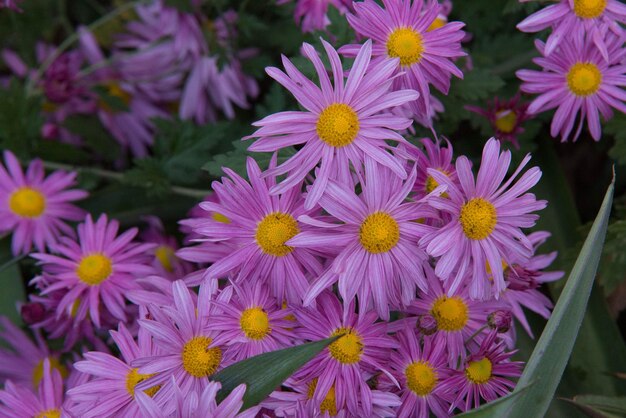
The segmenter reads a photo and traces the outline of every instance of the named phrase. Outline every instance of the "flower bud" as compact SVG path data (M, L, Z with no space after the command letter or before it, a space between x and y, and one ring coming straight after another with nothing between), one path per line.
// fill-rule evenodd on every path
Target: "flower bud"
M491 329L497 330L498 333L503 333L507 332L510 328L512 323L512 315L510 311L506 310L497 310L488 315L487 321L488 325Z
M27 325L31 325L43 321L45 318L45 307L40 303L32 302L30 303L26 303L21 306L20 311L23 320Z
M421 333L425 335L430 335L434 334L437 330L437 323L435 319L432 315L428 314L424 314L417 317L417 321L416 326Z

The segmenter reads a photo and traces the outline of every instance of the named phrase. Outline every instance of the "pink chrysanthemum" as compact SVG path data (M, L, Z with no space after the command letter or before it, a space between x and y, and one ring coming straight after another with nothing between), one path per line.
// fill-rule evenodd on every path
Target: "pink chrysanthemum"
M338 54L329 43L322 41L331 64L334 82L333 87L327 71L316 50L309 44L303 44L304 55L313 63L320 81L320 88L298 71L288 58L282 57L287 74L272 66L266 70L268 74L291 92L306 111L279 112L254 123L259 129L247 138L259 138L249 149L253 151L275 151L288 146L304 144L290 159L277 167L267 170L265 176L287 174L287 179L269 189L272 194L279 194L300 184L307 174L321 162L320 168L306 199L305 208L312 208L319 200L331 178L343 181L349 177L351 163L357 170L361 168L365 154L391 169L402 178L406 178L406 173L399 161L386 151L392 148L385 141L407 142L395 131L406 129L412 122L408 119L387 114L391 108L416 99L419 95L413 90L390 91L397 60L387 60L377 65L370 65L372 46L369 40L355 52L356 58L344 85L344 71Z
M223 358L223 347L215 345L215 339L218 333L207 328L208 317L215 309L211 299L211 288L201 284L197 302L192 297L192 292L185 285L183 281L179 280L172 284L174 304L170 306L149 305L150 319L139 319L140 327L152 335L154 342L160 349L159 354L138 358L131 363L131 367L138 367L138 373L153 376L139 383L134 391L147 390L157 385L162 385L154 399L160 404L174 395L175 387L170 383L173 376L183 393L202 392L209 383L209 377L224 365Z
M507 394L516 385L510 378L520 376L523 363L508 360L515 352L505 352L504 342L496 340L497 333L493 332L483 340L478 350L466 359L461 370L457 370L443 385L445 389L458 393L450 411L457 407L464 411L479 407L481 400L492 401Z
M173 396L166 409L145 393L138 393L136 397L141 411L144 417L161 418L255 418L259 408L255 407L239 412L243 404L243 398L246 388L244 384L238 386L218 405L215 398L221 387L220 382L211 382L201 391L189 391L181 390L173 377L169 383L173 390Z
M69 390L67 394L75 403L76 410L80 412L79 416L84 418L108 416L126 416L131 417L138 416L139 410L135 396L135 388L138 383L151 376L139 374L136 368L131 367L130 363L137 358L152 356L158 352L152 341L151 336L143 329L139 330L137 343L124 325L120 323L117 331L110 331L111 336L121 354L121 359L106 353L94 351L83 354L85 360L74 363L74 367L81 372L93 377L90 381ZM145 391L148 395L153 396L160 388L156 386Z
M470 299L466 288L461 289L455 295L451 295L446 286L435 277L431 269L427 269L429 288L427 292L421 292L418 297L406 311L416 316L420 326L424 318L433 319L433 328L426 332L432 335L437 345L441 344L447 349L449 365L456 365L459 360L466 357L468 345L474 345L473 339L481 334L487 323L487 315L506 306L502 302L492 301L478 301ZM413 325L414 321L406 321Z
M0 390L0 416L8 418L58 418L67 416L64 402L63 381L60 372L51 367L50 362L46 359L42 366L42 376L41 383L37 384L38 391L35 393L28 387L13 384L11 381L7 381L5 385L4 390Z
M604 43L604 35L608 29L621 37L624 31L620 25L626 23L626 6L618 0L561 0L556 4L552 4L533 14L517 25L518 29L524 32L538 32L549 27L554 29L547 39L545 49L545 56L551 55L564 40L568 40L588 35L606 61L609 61L610 53Z
M297 221L298 217L312 213L304 209L300 187L294 187L278 195L271 196L269 191L276 183L274 176L263 178L261 171L254 159L248 158L247 165L250 184L230 169L224 169L229 178L223 178L221 183L214 181L212 186L219 203L210 201L201 202L201 207L215 215L201 223L197 223L193 228L208 241L228 245L231 251L221 259L215 260L202 276L209 279L222 278L229 274L233 274L237 282L245 281L249 283L259 281L266 283L277 300L299 305L309 285L307 274L315 275L322 273L323 267L317 255L326 251L319 252L288 246L286 242L307 226ZM273 158L269 169L277 165ZM190 252L184 251L179 253L183 257ZM190 284L198 284L194 279Z
M448 417L448 409L452 399L449 393L441 389L450 375L450 371L448 367L448 356L444 344L436 341L431 337L426 336L422 338L417 335L415 328L408 327L395 334L399 344L398 350L391 353L391 371L400 384L401 405L397 408L395 416L402 418L428 418L432 413L439 418ZM398 389L392 385L387 385L392 392Z
M542 271L552 264L557 255L556 251L548 254L534 255L529 260L522 260L518 263L514 257L511 261L514 263L505 268L504 275L507 287L502 296L502 301L508 305L512 313L529 335L533 337L532 331L522 308L524 307L547 319L550 315L553 304L550 299L539 290L541 284L558 280L563 276L564 272L560 271L548 272ZM550 237L549 233L540 231L529 234L528 239L532 243L534 251Z
M316 308L302 308L294 311L300 327L297 332L304 340L315 341L338 335L342 336L332 343L306 365L298 371L294 378L297 381L311 382L316 379L315 387L312 391L312 398L318 408L333 388L336 402L335 406L337 410L345 408L354 415L362 412L364 416L371 416L372 408L372 392L366 381L372 376L378 373L386 373L391 380L395 380L386 369L391 349L397 345L386 333L386 323L376 323L377 315L373 310L361 315L354 314L354 304L350 303L343 306L336 296L328 291L318 296Z
M294 14L295 21L300 25L303 32L312 32L316 30L322 30L331 23L327 14L329 5L332 5L342 14L349 10L351 4L351 0L296 0L296 4ZM290 2L292 0L277 0L277 5L282 5Z
M560 134L563 142L568 140L580 113L580 120L573 136L574 142L579 136L585 120L589 131L594 140L599 141L601 137L600 114L607 121L613 116L612 107L626 114L626 93L622 88L626 83L626 66L623 62L626 56L626 48L623 48L623 38L609 34L605 40L610 58L606 61L595 47L593 48L588 37L575 38L563 40L560 44L560 48L546 58L545 45L540 41L536 41L536 46L543 56L532 60L542 67L544 71L520 70L515 73L523 82L520 88L525 93L539 94L528 107L529 114L536 114L550 109L557 108L551 124L551 135L555 137Z
M394 90L401 88L410 88L419 91L420 97L414 104L416 109L414 113L429 122L434 114L431 104L429 83L445 94L449 91L451 74L462 79L463 73L453 63L451 59L467 55L461 50L461 41L465 34L462 30L464 23L458 22L445 23L440 27L431 29L441 10L441 6L434 0L383 0L383 8L372 0L354 3L354 14L348 14L347 19L358 34L373 40L372 56L376 58L371 63L375 64L390 58L399 58L398 67L403 73L394 80ZM358 49L358 45L347 45L339 49L341 53L350 56L355 56Z
M38 159L31 161L25 174L15 155L9 151L4 151L5 167L0 163L0 233L13 232L12 245L12 251L14 255L27 254L31 249L33 245L40 251L44 251L55 244L63 234L73 236L73 229L64 221L79 221L84 215L84 211L69 203L87 197L87 192L68 188L75 185L76 172L70 172L56 171L45 178L42 162Z
M432 206L451 215L452 219L448 224L427 234L419 241L430 255L439 258L434 271L440 279L453 281L448 287L450 295L455 295L466 282L472 298L488 299L494 292L497 297L506 287L503 275L502 259L508 263L513 256L528 260L532 253L532 244L520 229L533 227L539 216L532 213L546 207L547 201L537 201L534 195L526 192L538 182L542 171L537 167L532 167L516 180L530 159L530 154L525 157L511 177L503 183L511 161L511 151L500 152L500 142L492 137L484 147L480 169L475 182L470 161L463 155L456 160L456 168L461 188L449 178L436 170L429 169L429 173L440 184L447 186L447 197L434 197L426 201ZM492 272L493 283L488 279L487 268Z
M424 197L435 190L439 184L428 174L428 169L434 169L446 175L456 184L458 184L458 180L455 168L452 162L453 158L453 148L451 142L445 139L446 148L440 141L433 141L427 138L423 138L420 142L424 147L426 154L418 148L413 146L407 147L407 152L416 162L417 174L414 186L412 191L418 199Z
M269 289L258 282L252 285L245 284L239 285L233 285L222 290L223 295L215 306L222 311L212 316L208 324L207 329L221 332L214 342L225 347L223 358L226 363L233 363L256 355L290 346L294 340L293 330L294 322L286 317L291 315L290 309L283 309L269 294Z
M148 216L144 218L149 227L140 234L140 239L147 243L155 244L154 257L152 264L155 270L157 275L175 280L182 278L191 272L192 268L191 264L177 257L176 252L178 249L178 243L175 237L166 235L163 224L160 219L154 216Z
M323 209L344 224L327 223L320 220L300 218L317 228L310 231L303 231L287 242L288 245L320 251L328 246L339 248L340 252L326 271L312 283L304 301L305 305L312 303L323 290L338 282L339 292L346 302L352 301L358 294L360 311L364 312L374 307L382 319L388 319L390 306L397 307L407 306L415 296L417 286L424 290L428 287L422 265L428 258L416 243L428 229L416 220L436 216L435 212L422 202L405 202L414 182L416 173L414 168L408 179L404 182L387 168L379 166L373 159L365 157L365 178L361 183L362 192L358 197L353 189L330 180L320 201Z
M63 378L68 377L68 369L61 362L58 354L52 354L38 330L34 332L35 343L22 330L17 327L6 317L0 315L0 340L6 348L0 348L0 377L2 381L8 379L20 385L28 388L32 391L39 387L43 377L43 366L47 359L51 368L59 371Z
M64 236L54 248L58 255L38 253L32 255L43 267L43 275L35 280L36 284L42 282L46 284L41 294L45 295L63 289L68 290L57 306L57 315L61 315L65 312L76 312L76 321L82 321L89 316L96 327L101 328L100 310L105 310L120 321L126 322L126 316L124 299L126 292L138 288L135 277L150 274L153 270L149 263L148 251L153 248L153 244L140 244L132 242L138 230L133 228L116 237L120 224L114 220L108 221L106 215L101 215L95 224L88 214L85 223L78 225L78 241Z
M525 131L522 125L529 117L527 112L528 104L520 101L519 93L507 101L496 97L487 103L487 108L484 109L476 106L465 106L466 109L483 116L487 118L494 132L493 136L501 140L510 142L519 150L519 145L516 138Z

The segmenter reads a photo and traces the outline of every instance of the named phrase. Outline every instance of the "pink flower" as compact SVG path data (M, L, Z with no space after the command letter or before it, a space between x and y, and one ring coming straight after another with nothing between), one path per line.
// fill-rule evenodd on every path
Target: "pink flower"
M520 101L520 96L518 92L513 98L506 100L495 97L487 103L487 107L485 109L475 106L465 106L466 109L483 116L487 118L494 132L493 136L501 140L511 142L519 150L519 145L516 138L525 131L522 125L529 117L527 112L528 104Z
M24 173L15 155L9 151L4 151L5 167L0 163L0 233L13 232L12 251L14 255L29 253L33 245L40 251L44 251L57 243L62 235L74 235L73 230L65 221L79 221L84 215L84 211L70 203L87 197L87 192L68 188L75 185L76 172L70 172L56 171L44 178L44 170L42 162L37 159L32 161Z
M330 23L327 13L329 5L333 5L342 14L349 10L351 4L350 0L296 0L296 4L294 14L294 18L296 23L300 24L303 32L312 32L316 30L322 30L327 27ZM290 2L292 0L278 0L276 4L282 5Z

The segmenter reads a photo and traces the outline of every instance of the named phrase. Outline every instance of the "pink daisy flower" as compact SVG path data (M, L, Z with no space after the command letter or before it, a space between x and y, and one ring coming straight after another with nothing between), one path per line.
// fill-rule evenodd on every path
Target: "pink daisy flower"
M468 344L473 344L473 338L481 334L486 327L488 314L506 306L501 302L493 301L478 301L470 299L466 288L462 288L457 294L451 295L446 285L441 283L434 275L431 269L426 269L429 286L428 291L420 293L418 297L406 311L417 317L408 321L412 326L415 320L422 322L422 318L432 318L434 322L434 329L428 332L433 335L435 344L442 344L447 352L449 365L455 365L466 356Z
M538 32L550 27L554 29L548 37L545 46L545 56L551 55L563 41L583 37L587 34L606 61L609 61L610 53L604 43L604 35L608 29L621 37L624 31L620 25L626 23L626 6L618 0L561 0L556 4L550 5L529 16L516 26L522 32Z
M438 139L436 142L428 138L424 138L420 140L426 152L425 153L417 147L407 146L406 150L409 155L416 163L417 173L413 190L417 199L422 198L434 191L439 185L428 172L428 169L434 169L446 175L456 184L458 184L458 180L455 168L452 162L454 154L452 144L445 138L445 149Z
M530 118L527 112L528 104L520 101L520 96L518 92L513 98L506 100L495 97L487 103L487 107L485 109L475 106L465 106L466 109L483 116L487 118L494 132L493 136L501 140L511 142L517 150L519 147L517 140L518 135L524 132L522 125L526 120Z
M138 367L138 373L153 376L137 384L135 392L147 390L157 385L163 385L154 399L159 403L173 397L176 389L170 382L173 376L183 393L202 392L209 383L209 377L223 366L223 348L214 344L218 333L207 328L208 317L213 315L215 309L211 299L210 288L204 285L200 285L200 292L196 302L192 297L192 293L180 279L172 284L174 305L160 307L154 304L149 306L150 315L148 319L139 319L139 325L149 333L160 350L158 354L138 358L131 362L132 367Z
M330 23L327 13L330 5L334 6L342 15L349 10L351 4L350 0L296 0L296 4L294 14L294 20L300 25L303 32L311 32L325 29ZM277 5L282 5L291 2L291 0L277 0Z
M391 148L385 141L407 142L397 131L405 129L412 123L408 118L392 116L386 113L392 108L416 99L419 95L413 90L390 91L397 60L387 60L375 66L370 66L372 46L369 40L355 52L356 58L344 86L344 71L338 54L329 43L322 41L331 64L334 82L333 87L326 69L317 52L311 45L304 43L303 48L304 54L313 63L320 81L320 88L303 76L287 58L282 58L287 74L274 67L267 68L267 73L291 92L306 111L279 112L254 123L259 129L244 139L259 138L249 149L253 151L275 151L288 146L304 144L290 159L277 167L268 169L263 176L287 175L287 179L269 189L272 194L279 194L299 185L309 172L321 162L319 171L306 198L305 208L312 208L319 200L331 178L347 181L351 165L360 170L365 154L393 170L394 174L406 179L406 173L400 162L387 151Z
M507 394L516 385L510 378L520 376L523 363L508 360L515 352L504 352L504 342L496 340L497 333L493 332L484 339L477 351L466 359L461 370L457 370L443 385L445 389L458 393L449 412L457 407L464 411L480 407L481 399L489 402Z
M202 277L211 279L224 277L229 274L235 275L236 283L261 281L269 285L272 295L279 301L286 301L291 304L300 304L309 285L307 274L321 274L323 267L317 256L326 252L292 247L284 244L307 226L296 220L303 215L309 215L312 211L305 210L300 187L295 187L285 191L278 195L270 195L270 190L277 183L274 176L264 178L258 165L252 158L248 158L247 165L249 183L227 167L223 169L230 178L223 178L221 183L213 182L212 186L218 202L206 201L200 204L203 209L215 215L203 222L195 225L195 231L207 241L228 245L231 249L228 254L212 263ZM274 158L270 165L270 169L277 164ZM192 280L189 284L197 284L198 280Z
M215 305L221 311L212 316L207 328L221 333L215 340L215 344L225 346L223 357L226 363L234 363L259 354L280 349L292 345L294 338L294 323L286 317L291 315L291 309L283 309L269 294L269 289L258 282L252 285L232 285L221 291L223 295Z
M73 230L65 221L79 221L84 215L84 211L70 203L87 197L87 192L69 188L76 184L76 172L55 171L45 178L44 170L41 160L37 159L32 161L24 173L15 155L9 151L4 151L4 166L0 163L0 233L12 232L12 253L16 255L29 253L33 245L40 251L44 251L56 244L61 235L74 235Z
M316 341L334 336L341 335L339 339L332 343L311 361L298 371L294 377L296 381L310 382L317 379L313 393L311 397L317 406L322 404L333 386L336 400L335 406L337 410L345 408L354 415L362 412L364 416L371 416L372 406L372 392L367 383L368 378L380 372L387 374L391 380L396 381L386 370L391 348L395 347L395 343L386 333L386 323L376 323L377 315L373 310L359 316L354 311L354 304L350 303L343 306L336 296L328 291L318 295L316 308L302 308L294 311L300 327L297 331L298 335L305 340Z
M81 411L80 416L86 418L108 416L139 416L139 409L135 395L135 385L151 376L138 374L138 369L130 366L131 362L137 358L152 356L158 352L152 341L151 336L143 329L139 330L137 343L125 326L120 322L117 331L110 331L111 336L121 355L121 359L106 353L94 351L83 354L85 360L74 363L74 367L82 373L92 377L90 381L69 390L67 394L75 403L75 407ZM159 389L158 385L146 390L148 396L153 396Z
M394 80L393 89L408 88L419 91L420 99L414 102L416 115L426 116L430 119L434 114L431 105L430 84L446 95L450 86L451 74L462 79L464 73L453 64L452 59L467 55L461 49L461 41L465 34L462 30L464 22L448 22L435 29L430 29L438 17L441 7L435 0L383 0L383 8L372 0L354 3L354 14L348 14L347 18L350 24L358 34L373 40L372 54L373 58L372 65L390 58L398 58L397 67L403 72ZM347 56L355 56L359 45L347 45L340 48L340 52ZM432 123L429 119L427 127Z
M67 416L64 401L63 381L60 372L52 368L47 358L42 365L42 376L41 383L37 384L38 390L35 394L31 389L13 383L9 380L5 384L4 390L0 390L0 416L8 418L58 418Z
M507 288L502 295L502 301L510 307L512 313L529 335L533 337L532 331L524 314L523 307L528 309L547 319L551 314L553 303L546 295L539 290L540 285L560 279L565 273L561 271L548 272L542 271L549 267L557 256L556 251L547 254L533 255L529 260L521 260L518 265L516 260L512 259L513 264L506 267L504 274ZM529 234L528 239L532 243L534 251L548 239L551 234L540 231Z
M173 377L170 383L174 392L169 407L165 408L145 393L138 393L136 397L143 416L157 418L254 418L257 414L259 408L255 407L239 412L243 404L243 398L246 388L244 384L238 386L218 405L215 398L221 387L220 382L211 382L201 391L183 391L177 384Z
M154 216L146 216L144 219L149 227L140 234L140 239L147 243L155 244L156 246L153 253L154 257L152 264L155 270L157 275L175 280L183 277L190 273L193 268L190 263L177 257L176 252L179 246L175 237L166 235L163 224L160 219Z
M0 339L3 343L2 346L8 348L0 348L0 378L4 381L8 379L21 386L27 387L32 391L38 388L44 376L44 363L47 361L52 369L57 370L63 378L68 377L68 369L60 360L58 353L51 353L39 331L34 331L35 342L19 328L12 323L8 318L0 315Z
M579 122L573 136L574 142L579 136L586 119L589 132L595 141L599 141L601 137L600 114L606 120L611 119L613 114L612 107L626 114L626 93L621 87L626 84L626 65L622 62L626 56L622 38L609 34L606 39L606 43L610 58L606 61L596 48L592 48L589 37L565 39L560 43L560 48L548 57L545 53L545 45L540 41L536 41L536 45L543 57L535 58L534 62L542 67L543 71L520 70L515 73L523 82L520 88L525 93L539 94L528 107L528 113L533 114L556 108L551 125L551 135L555 137L560 134L563 143L568 140L579 115Z
M400 384L401 405L397 408L395 416L402 418L414 417L421 418L428 418L432 413L439 418L448 417L448 409L452 400L450 395L442 389L450 373L445 345L436 342L432 337L424 336L422 341L413 327L407 327L395 335L399 345L397 351L393 351L391 355L391 371ZM391 384L389 389L394 391L398 390Z
M138 231L135 227L117 236L119 224L116 220L108 221L106 215L101 215L95 224L90 215L86 216L85 223L78 225L78 241L64 236L54 248L58 255L39 253L31 255L43 266L43 276L37 282L42 280L47 284L42 292L43 295L64 289L68 290L57 306L57 315L76 310L76 321L83 321L88 315L96 327L101 328L101 310L106 311L119 320L125 322L127 317L124 304L125 293L138 287L135 277L150 274L153 270L149 263L147 252L153 248L153 244L140 244L132 242Z
M371 158L365 157L365 178L361 183L362 192L358 197L352 189L330 180L319 203L325 211L344 223L327 223L319 220L300 218L317 228L307 231L303 231L286 243L291 246L321 251L325 246L340 247L340 252L326 271L313 282L304 300L305 305L311 304L323 290L338 282L339 293L346 302L352 301L358 294L360 311L365 312L373 306L382 319L389 319L389 308L407 306L415 296L416 288L426 289L428 285L425 279L422 265L428 258L416 243L429 229L415 220L437 216L435 212L421 202L405 202L415 180L415 168L404 182L387 168L381 167Z
M538 182L542 171L537 167L530 168L516 181L517 177L530 160L530 154L525 157L511 177L502 184L509 168L511 157L510 151L500 152L500 142L492 137L484 146L481 165L475 182L470 162L464 155L456 159L456 168L461 188L437 170L429 170L430 175L440 184L447 186L448 197L433 197L427 201L432 206L451 215L452 219L448 224L425 235L419 242L430 255L438 258L435 274L445 281L451 280L448 290L450 295L455 295L463 284L467 283L470 297L488 299L494 292L497 297L506 287L503 274L502 260L509 263L511 257L528 258L532 255L532 244L520 229L533 227L539 215L530 213L545 208L547 201L537 201L534 195L526 192ZM487 269L489 265L492 273L493 283L488 278Z

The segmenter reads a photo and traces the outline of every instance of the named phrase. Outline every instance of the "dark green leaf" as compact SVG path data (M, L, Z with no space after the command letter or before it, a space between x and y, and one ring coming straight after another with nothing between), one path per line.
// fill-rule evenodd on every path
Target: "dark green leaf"
M562 399L575 405L588 415L595 418L605 418L622 417L626 416L626 397L615 397L595 395L579 395L570 400L571 399Z

